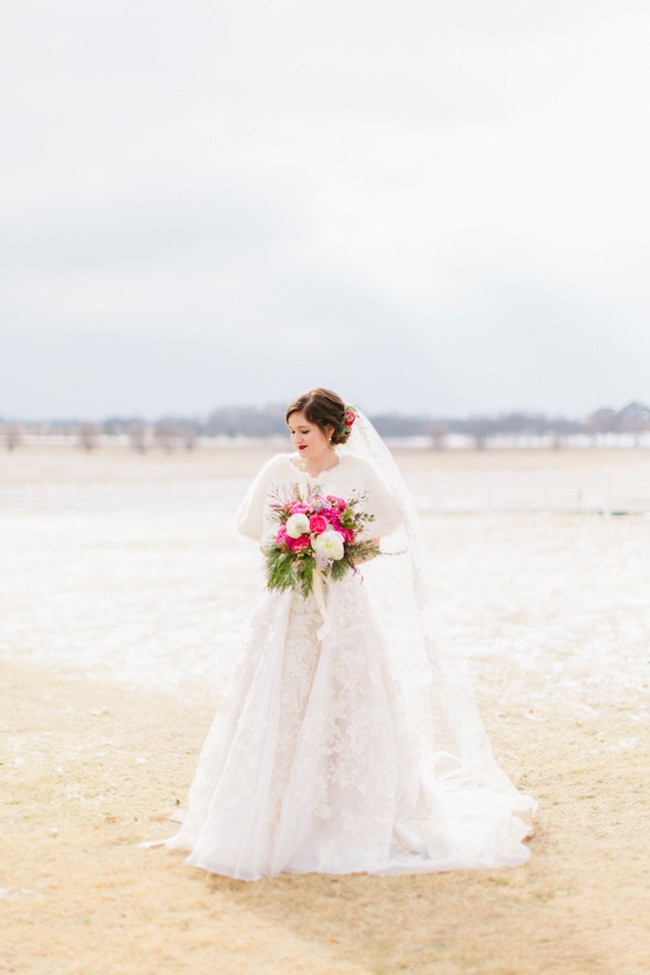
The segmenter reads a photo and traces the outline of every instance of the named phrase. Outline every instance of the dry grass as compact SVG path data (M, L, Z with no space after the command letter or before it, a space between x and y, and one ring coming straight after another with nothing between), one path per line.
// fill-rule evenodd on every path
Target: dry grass
M66 481L142 479L190 479L229 476L252 477L264 461L279 451L291 449L288 440L267 446L247 447L201 447L192 451L178 450L168 453L155 448L142 455L126 447L103 446L88 453L74 446L23 446L12 453L0 452L0 483L22 483L30 481ZM572 469L647 469L650 465L650 451L643 449L529 449L453 450L429 451L411 448L396 448L393 452L403 473L421 472L423 464L432 472L468 472L489 470Z
M107 481L195 481L250 477L270 451L234 449L144 456L103 448L90 456L68 448L23 448L0 459L0 480L19 515L6 531L0 564L9 582L0 599L7 626L0 697L3 828L0 971L17 975L298 975L647 975L650 970L647 582L650 565L650 523L644 518L598 520L598 516L447 516L424 523L436 588L453 639L476 655L479 700L498 757L515 781L541 803L530 863L520 868L391 878L286 875L248 885L184 866L183 854L137 843L171 834L170 812L185 795L216 701L208 688L215 633L222 643L248 602L245 580L256 557L224 533L223 515L200 497L195 510L184 510L185 494L171 511L136 508L131 514L42 510L30 486ZM648 467L646 452L488 452L430 454L399 452L405 473L535 467ZM135 681L130 690L111 678L108 661ZM154 685L151 679L185 668L180 682ZM238 565L236 585L223 585L224 565Z
M177 798L183 798L214 703L206 695L183 701L160 693L122 690L117 684L81 681L77 676L14 665L5 668L3 687L3 760L10 788L4 793L5 853L3 857L4 971L23 975L153 975L182 972L292 975L298 973L481 975L645 975L650 968L648 862L647 747L590 757L593 729L563 713L549 714L533 738L515 718L499 725L492 739L507 766L530 769L527 786L540 800L541 812L530 863L516 870L470 871L399 878L286 876L248 884L214 876L185 866L181 852L137 847L142 839L168 835L173 829L166 820ZM626 715L604 705L598 722L615 736Z

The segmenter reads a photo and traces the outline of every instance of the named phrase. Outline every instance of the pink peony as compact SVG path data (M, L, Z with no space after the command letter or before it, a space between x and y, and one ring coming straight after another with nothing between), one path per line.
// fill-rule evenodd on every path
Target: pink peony
M344 499L332 495L328 495L327 500L338 507L339 510L344 510L347 508L347 504Z
M311 543L310 536L305 534L295 539L288 536L286 538L286 544L291 551L295 552Z
M320 534L326 530L328 526L328 519L322 514L316 514L311 516L310 521L310 531L317 534Z
M303 513L307 513L309 510L309 506L302 502L294 501L289 505L289 509L292 514Z

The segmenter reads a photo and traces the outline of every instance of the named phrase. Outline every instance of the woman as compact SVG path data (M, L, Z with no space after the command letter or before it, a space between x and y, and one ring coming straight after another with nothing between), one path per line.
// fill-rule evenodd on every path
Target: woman
M522 841L530 832L535 802L519 793L494 761L472 698L453 680L434 649L427 628L426 588L422 578L417 515L389 452L367 419L329 390L317 388L295 399L285 413L295 453L275 455L261 470L236 514L239 530L257 540L267 556L278 539L277 507L283 498L328 495L342 505L355 496L371 520L366 525L363 563L336 582L315 571L313 588L305 597L299 587L269 590L253 618L250 636L201 752L182 827L165 845L191 851L185 862L216 873L249 880L285 871L408 873L478 866L517 865L530 856ZM374 558L380 538L383 553Z

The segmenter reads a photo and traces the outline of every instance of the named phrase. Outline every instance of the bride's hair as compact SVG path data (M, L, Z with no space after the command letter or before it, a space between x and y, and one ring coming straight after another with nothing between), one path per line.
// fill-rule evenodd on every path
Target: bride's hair
M285 420L287 424L292 413L303 413L308 421L315 424L326 434L329 426L334 428L330 439L333 445L345 443L350 435L350 429L345 423L345 403L336 393L328 389L317 387L299 396L290 403L285 412Z

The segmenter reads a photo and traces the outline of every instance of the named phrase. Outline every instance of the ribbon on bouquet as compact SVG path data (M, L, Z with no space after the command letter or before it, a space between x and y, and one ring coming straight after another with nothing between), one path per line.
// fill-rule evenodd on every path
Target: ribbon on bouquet
M332 627L332 621L330 612L326 600L326 583L325 578L320 569L315 568L312 577L312 588L317 605L323 619L323 623L317 632L318 639L322 641L331 631Z

